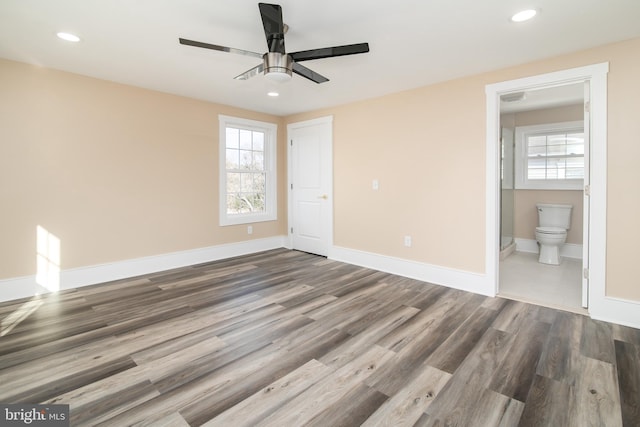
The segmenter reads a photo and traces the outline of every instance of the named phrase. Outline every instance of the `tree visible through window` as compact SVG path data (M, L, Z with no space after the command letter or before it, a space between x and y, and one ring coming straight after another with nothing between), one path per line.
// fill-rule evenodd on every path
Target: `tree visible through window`
M266 189L265 185L264 144L265 136L264 132L248 130L231 127L226 128L226 138L227 214L254 213L263 213L265 209Z
M270 220L276 219L276 203L275 144L277 128L272 124L224 116L220 116L220 147L221 165L220 178L220 225L228 225Z

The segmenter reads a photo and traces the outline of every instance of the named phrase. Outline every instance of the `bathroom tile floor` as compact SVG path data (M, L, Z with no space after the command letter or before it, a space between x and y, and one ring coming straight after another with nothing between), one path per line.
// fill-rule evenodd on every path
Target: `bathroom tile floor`
M561 264L557 266L542 264L537 261L538 255L533 253L515 252L500 262L499 290L498 294L502 297L536 304L578 313L585 314L586 310L581 307L581 280L582 260L563 258Z

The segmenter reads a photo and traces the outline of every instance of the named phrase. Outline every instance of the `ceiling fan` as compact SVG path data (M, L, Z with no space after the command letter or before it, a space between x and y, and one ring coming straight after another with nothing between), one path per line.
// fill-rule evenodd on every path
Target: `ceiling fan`
M369 52L368 43L363 43L323 48L287 53L285 49L284 36L288 28L283 22L281 6L276 4L258 3L268 47L268 52L264 54L191 40L179 38L180 44L255 57L263 59L262 63L235 77L239 80L246 80L262 72L266 77L279 82L289 81L293 72L316 83L322 83L330 80L299 63L303 61L363 53Z

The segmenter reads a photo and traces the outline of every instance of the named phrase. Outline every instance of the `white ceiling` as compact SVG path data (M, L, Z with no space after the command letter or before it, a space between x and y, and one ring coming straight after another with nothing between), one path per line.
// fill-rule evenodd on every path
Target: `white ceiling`
M584 93L585 89L583 83L574 83L540 89L524 91L513 94L522 94L521 99L513 100L511 102L507 101L503 98L501 102L501 113L510 113L535 110L543 108L547 108L581 104L584 99Z
M285 38L288 52L338 45L369 42L371 53L309 61L303 64L329 78L330 82L317 84L295 75L292 81L282 84L271 83L261 75L247 81L237 81L232 78L260 62L254 58L180 45L178 37L263 53L267 48L256 0L0 0L0 57L156 90L278 115L307 111L373 97L640 36L640 0L397 0L384 2L376 0L281 0L285 22L290 28ZM515 11L532 7L540 10L534 21L516 24L508 20ZM82 38L81 43L73 44L55 38L57 31L73 32ZM266 97L266 93L275 88L281 95L277 98Z

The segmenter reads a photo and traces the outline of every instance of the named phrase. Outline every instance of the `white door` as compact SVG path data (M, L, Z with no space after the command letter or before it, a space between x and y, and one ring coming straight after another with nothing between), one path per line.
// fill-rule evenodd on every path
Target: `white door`
M332 116L315 120L291 124L288 127L289 155L289 228L291 248L320 255L327 256L332 237Z
M590 149L590 131L591 127L590 112L590 80L584 81L584 183L583 206L583 264L582 287L582 307L588 308L588 289L589 281L588 277L589 259L589 225L590 203Z

